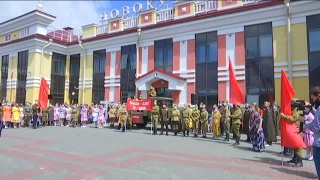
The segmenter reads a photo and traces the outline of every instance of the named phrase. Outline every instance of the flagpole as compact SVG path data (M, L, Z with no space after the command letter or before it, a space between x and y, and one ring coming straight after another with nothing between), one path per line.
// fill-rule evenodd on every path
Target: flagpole
M284 163L282 162L284 162L283 159L284 155L283 151L283 147L281 145L281 155L282 153L281 158L281 165L282 167Z

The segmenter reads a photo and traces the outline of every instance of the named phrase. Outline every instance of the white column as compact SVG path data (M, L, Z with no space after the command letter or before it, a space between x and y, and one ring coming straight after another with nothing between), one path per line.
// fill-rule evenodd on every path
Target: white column
M235 52L236 47L235 44L235 33L230 33L226 35L226 63L228 68L229 66L229 56L233 65L233 68L237 67L236 66L235 61L236 63L235 57L236 59ZM229 70L227 70L227 78L228 80L226 84L226 96L229 101L230 97L230 89Z
M187 88L187 82L185 82L183 86L183 90L180 91L179 98L179 106L184 106L187 102L188 95Z
M142 46L142 56L141 69L141 73L140 75L146 74L148 71L148 46L144 46L143 48Z
M115 91L115 87L114 86L110 86L112 87L108 87L110 88L109 91L109 100L110 102L114 102Z
M111 53L110 66L110 77L114 79L116 75L116 51L112 51ZM113 86L108 87L110 88L109 93L109 101L115 102L114 101L115 91L115 87Z
M187 69L187 61L188 63L187 58L188 53L187 50L188 46L188 42L187 40L184 40L180 41L180 62L179 64L180 68L180 72L185 72Z

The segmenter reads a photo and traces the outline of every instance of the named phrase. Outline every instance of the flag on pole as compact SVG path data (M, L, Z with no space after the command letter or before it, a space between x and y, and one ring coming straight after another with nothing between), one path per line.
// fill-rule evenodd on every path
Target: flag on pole
M49 85L45 79L43 78L41 79L40 88L38 102L38 107L41 108L47 108L48 106L48 95Z
M282 118L281 119L280 123L281 129L281 146L291 148L304 148L306 147L300 134L298 133L299 131L297 128L295 123L286 121L286 119ZM283 70L281 72L281 109L283 114L288 115L292 115L291 107L291 103L292 99L293 98L295 93L293 88L292 88L291 84L288 79L288 78Z
M230 57L229 58L229 67L230 85L230 102L234 104L240 103L238 104L243 104L245 103L245 99L243 94L237 81L236 78L233 68L233 66Z

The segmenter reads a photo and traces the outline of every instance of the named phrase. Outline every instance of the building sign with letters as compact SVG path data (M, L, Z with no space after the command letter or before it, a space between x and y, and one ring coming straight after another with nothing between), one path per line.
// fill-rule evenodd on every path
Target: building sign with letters
M110 12L103 13L102 16L103 17L107 19L111 19L116 18L123 17L125 18L131 15L135 15L140 12L146 10L161 8L171 5L168 3L175 3L179 0L174 1L158 0L147 0L146 3L147 4L135 3L132 7L126 6L122 7L122 10L114 9Z

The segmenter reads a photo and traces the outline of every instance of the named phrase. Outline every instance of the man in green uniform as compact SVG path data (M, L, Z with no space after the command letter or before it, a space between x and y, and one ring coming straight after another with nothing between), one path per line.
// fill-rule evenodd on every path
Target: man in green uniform
M119 114L120 118L121 128L122 132L125 132L126 131L125 127L127 122L128 116L128 112L126 108L124 102L122 106L119 110Z
M186 103L185 108L182 113L182 124L183 136L185 136L185 132L187 131L187 136L189 136L189 125L190 115L190 111L188 106Z
M127 129L130 130L132 130L132 110L129 110L128 113L128 125Z
M109 109L108 115L110 119L110 128L114 128L114 123L116 120L116 114L117 110L115 105L111 105L113 106Z
M151 112L152 123L153 135L156 135L157 134L157 130L158 122L160 114L160 109L158 105L157 106L157 102L155 99L154 104L154 105L151 111Z
M168 137L168 130L169 122L171 118L171 112L166 105L163 105L163 108L161 110L161 114L160 114L161 116L160 121L161 127L161 131L160 135L163 135L163 129L165 125L166 129L166 134Z
M77 126L79 114L78 107L77 109L76 105L73 105L72 108L72 113L71 117L72 115L71 119L73 127L76 128Z
M32 114L33 128L36 129L38 125L38 116L40 113L40 108L38 108L38 102L36 99L35 104L32 105Z
M171 125L174 132L174 136L176 136L178 132L180 119L180 111L178 109L177 105L174 105L174 111L172 113L172 125Z
M48 109L47 108L43 108L41 111L42 117L42 122L43 124L41 125L46 126L48 122Z
M194 130L194 137L198 137L199 124L200 116L200 110L199 112L198 107L196 104L195 107L192 113L192 118L191 116L193 123L192 121L192 125Z
M203 103L201 112L200 117L201 127L203 134L202 133L202 138L206 138L207 133L208 129L208 113L206 109L206 105L204 104Z
M24 108L24 119L25 117L24 127L29 127L31 118L32 116L32 110L29 102L27 102Z
M236 142L232 145L239 145L240 143L240 129L242 116L242 112L240 108L240 104L236 104L235 107L235 109L232 115L229 115L230 118L232 118L232 123L235 135Z
M300 124L299 118L302 113L298 111L298 109L294 107L292 107L292 115L286 115L282 113L281 112L280 117L284 118L287 122L294 123L296 123L295 124L297 128L297 132L299 132ZM297 148L295 149L294 150L294 154L293 158L289 161L286 163L294 163L293 167L303 167L302 156L302 148ZM298 99L294 99L291 101L295 101Z
M229 105L228 101L225 101L223 105L224 106L224 110L223 117L225 124L224 123L224 128L226 135L225 139L223 140L225 141L229 141L230 135L229 137L230 129L230 117L229 117L231 113L230 109L230 105Z

